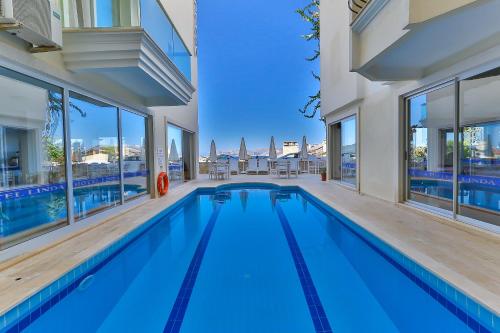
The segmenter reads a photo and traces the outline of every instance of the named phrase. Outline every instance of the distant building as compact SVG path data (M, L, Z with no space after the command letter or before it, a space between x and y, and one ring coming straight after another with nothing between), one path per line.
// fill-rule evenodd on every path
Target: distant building
M326 155L327 150L326 147L326 139L321 142L322 143L308 145L308 152L311 156L312 155L319 157L325 157Z
M297 141L284 141L283 144L283 150L282 154L285 155L289 154L298 153L300 150L299 145Z

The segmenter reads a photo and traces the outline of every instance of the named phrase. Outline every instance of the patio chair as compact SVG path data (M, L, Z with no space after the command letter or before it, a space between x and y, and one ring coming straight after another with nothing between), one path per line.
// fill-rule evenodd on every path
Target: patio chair
M230 158L229 161L229 170L231 175L237 175L239 172L239 164L238 160L234 158Z
M258 171L257 160L256 158L250 158L248 161L248 166L246 172L247 174L252 175L257 175Z
M274 175L278 176L278 162L275 160L269 160L268 163L268 169L269 175Z
M299 171L300 173L299 166L299 160L297 159L292 159L290 160L289 169L289 173L290 175L293 174L296 176L294 177L298 177Z
M268 169L268 162L267 158L260 158L258 159L257 160L257 174L262 175L268 174L269 170Z
M277 174L280 178L283 174L284 175L288 178L289 178L289 160L285 159L283 159L277 161Z
M214 162L208 162L208 169L209 179L216 179L217 177L216 163Z
M230 172L229 171L229 163L225 163L223 162L221 163L217 163L215 168L216 170L216 179L223 179L227 178L228 180Z

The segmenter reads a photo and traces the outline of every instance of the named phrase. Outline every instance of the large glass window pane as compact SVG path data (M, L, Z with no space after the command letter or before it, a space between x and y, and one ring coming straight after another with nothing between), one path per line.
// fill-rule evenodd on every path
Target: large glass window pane
M125 201L149 192L148 185L149 173L147 155L147 140L146 136L147 130L147 118L127 111L122 111L122 136L124 180L124 191Z
M118 142L118 117L117 108L91 99L75 93L70 93L70 124L73 178L74 208L75 220L80 219L93 214L108 207L118 205L121 199Z
M171 186L175 186L183 182L184 178L184 170L182 154L183 150L182 133L182 129L178 127L169 124L167 129L168 135L168 174Z
M351 117L341 122L341 128L340 126L341 136L341 181L347 183L356 187L357 154L356 143L356 117Z
M453 207L453 152L454 98L454 86L448 86L408 99L408 133L409 137L408 158L408 199L451 211Z
M64 142L62 90L0 68L0 233L0 249L60 226L67 224L65 163Z
M461 104L459 117L460 121L459 143L459 170L458 179L459 183L458 196L459 204L457 212L461 215L495 224L500 226L500 68L460 82L460 96Z

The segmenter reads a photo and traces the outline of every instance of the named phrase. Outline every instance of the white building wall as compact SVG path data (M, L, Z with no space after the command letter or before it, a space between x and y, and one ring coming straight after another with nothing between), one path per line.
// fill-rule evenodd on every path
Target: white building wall
M402 200L404 187L403 160L404 125L402 121L404 110L402 102L404 96L420 89L441 83L469 73L480 72L500 66L500 45L496 45L480 53L457 62L450 66L430 73L418 81L380 82L373 82L352 71L349 57L351 38L350 15L346 2L341 0L326 0L321 2L321 84L322 106L321 113L329 125L354 114L358 116L358 190L363 193L386 200L396 202ZM367 31L379 29L375 26L381 18L376 18L366 27ZM381 45L394 38L381 33L378 37ZM331 147L329 147L329 158L331 159ZM463 0L460 5L468 2Z

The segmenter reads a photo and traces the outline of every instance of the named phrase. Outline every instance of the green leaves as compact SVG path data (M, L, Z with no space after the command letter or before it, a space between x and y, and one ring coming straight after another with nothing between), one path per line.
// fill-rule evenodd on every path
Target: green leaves
M319 7L320 3L319 0L312 0L308 5L301 9L297 9L296 11L301 17L305 21L311 24L310 32L301 36L308 42L311 41L316 41L316 48L313 55L304 59L311 62L317 60L320 56L320 16ZM308 99L303 108L298 110L307 118L314 118L318 110L320 110L321 104L320 89L316 94L308 97ZM320 81L320 76L312 72L312 75L316 80Z

